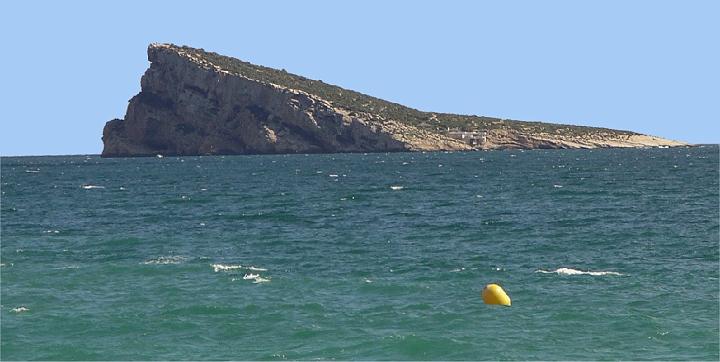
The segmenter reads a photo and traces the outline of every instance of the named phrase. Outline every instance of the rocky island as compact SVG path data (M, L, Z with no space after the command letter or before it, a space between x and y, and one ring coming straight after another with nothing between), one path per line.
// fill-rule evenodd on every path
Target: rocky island
M291 74L285 71L259 66L199 49L169 44L151 44L148 48L148 58L151 64L141 79L141 92L130 99L125 118L108 121L103 130L103 157L171 155L368 152L555 148L666 147L686 145L679 142L632 132L601 128L508 120L488 117L424 112L319 81Z

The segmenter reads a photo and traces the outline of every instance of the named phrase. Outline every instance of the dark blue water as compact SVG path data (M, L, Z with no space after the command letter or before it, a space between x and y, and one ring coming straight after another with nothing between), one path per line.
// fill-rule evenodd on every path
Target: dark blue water
M446 359L642 359L719 360L719 165L717 145L699 148L624 150L559 150L512 152L364 154L102 159L95 156L1 158L1 360L156 359ZM500 283L513 300L512 308L484 305L479 293L487 283Z

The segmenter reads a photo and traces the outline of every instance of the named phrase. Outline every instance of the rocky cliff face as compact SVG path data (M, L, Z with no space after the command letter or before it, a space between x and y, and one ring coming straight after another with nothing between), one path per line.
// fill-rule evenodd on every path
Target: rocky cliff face
M274 153L367 152L449 149L455 150L470 149L464 143L374 115L351 112L335 107L326 100L302 91L260 81L230 72L171 45L152 44L147 51L151 65L141 79L142 91L131 99L124 120L115 119L107 123L103 132L103 156L182 155Z
M386 112L373 112L371 108L353 109L297 87L277 84L262 78L263 72L282 72L256 66L246 74L217 60L219 56L196 49L154 43L147 50L151 65L141 79L141 92L130 100L125 118L108 121L103 132L103 157L165 155L360 152L379 152L433 150L459 150L505 148L577 148L681 145L668 140L656 139L651 142L636 137L649 137L635 134L607 134L602 137L566 137L502 127L488 131L487 141L480 145L472 146L464 142L412 124L402 119L391 119ZM386 102L392 107L423 117L424 113ZM287 75L287 79L318 83L297 76ZM340 94L345 90L329 85L324 87ZM212 54L214 58L206 58L202 54ZM376 103L385 101L367 97Z

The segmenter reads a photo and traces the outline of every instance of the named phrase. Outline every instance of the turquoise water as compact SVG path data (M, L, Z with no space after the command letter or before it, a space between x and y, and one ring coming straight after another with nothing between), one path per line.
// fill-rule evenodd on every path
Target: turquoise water
M627 150L549 150L496 152L298 155L109 159L92 156L2 158L1 359L101 360L106 359L401 359L474 359L682 359L719 360L719 165L717 145L698 148ZM513 300L512 308L484 305L479 295L483 286L493 282L501 284Z

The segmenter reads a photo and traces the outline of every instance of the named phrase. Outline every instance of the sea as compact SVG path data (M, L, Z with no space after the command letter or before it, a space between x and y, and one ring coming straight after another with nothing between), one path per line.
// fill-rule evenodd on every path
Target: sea
M662 149L531 150L468 152L258 155L103 159L96 155L1 158L0 360L719 360L720 356L719 150L717 145ZM500 285L512 299L511 307L484 304L480 293L490 282Z

